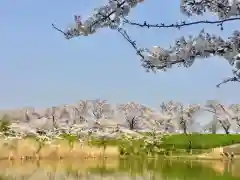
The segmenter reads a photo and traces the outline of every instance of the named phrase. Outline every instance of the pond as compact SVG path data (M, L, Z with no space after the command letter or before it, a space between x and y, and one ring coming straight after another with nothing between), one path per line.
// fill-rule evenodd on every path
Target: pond
M101 180L107 179L110 180L154 180L236 180L240 178L240 161L231 162L215 161L194 161L172 160L165 160L161 159L155 160L152 159L144 160L133 158L126 160L79 160L71 161L73 160L49 161L44 160L38 161L0 161L0 180L52 180Z

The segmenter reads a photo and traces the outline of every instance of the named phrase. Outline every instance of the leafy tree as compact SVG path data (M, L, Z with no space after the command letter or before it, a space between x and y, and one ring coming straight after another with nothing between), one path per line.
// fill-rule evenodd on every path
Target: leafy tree
M10 120L8 116L6 115L5 114L2 118L1 120L0 118L0 132L6 133L11 129L9 127L11 123L10 124Z

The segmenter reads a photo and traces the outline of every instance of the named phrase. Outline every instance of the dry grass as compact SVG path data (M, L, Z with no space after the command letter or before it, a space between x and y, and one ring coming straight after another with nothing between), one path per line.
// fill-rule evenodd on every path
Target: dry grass
M12 158L13 159L29 158L33 159L37 158L42 159L54 159L54 160L63 158L65 159L88 158L99 158L104 156L110 158L119 157L120 153L119 152L118 147L114 147L110 146L106 148L104 153L103 148L93 146L91 147L87 145L83 145L79 143L75 143L73 148L71 149L67 141L63 140L56 140L51 143L53 144L47 144L42 147L40 151L38 151L39 149L39 143L33 139L28 139L8 141L4 141L3 139L0 139L0 159Z

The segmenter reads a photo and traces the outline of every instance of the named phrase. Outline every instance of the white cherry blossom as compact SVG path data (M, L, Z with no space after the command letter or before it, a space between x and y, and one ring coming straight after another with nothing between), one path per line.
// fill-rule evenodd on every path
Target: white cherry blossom
M240 20L240 0L180 0L180 11L185 15L189 17L194 16L201 16L206 12L211 13L217 17L217 21L210 21L204 20L196 22L188 22L174 23L170 25L164 25L164 23L156 24L151 26L145 22L143 24L131 23L127 18L133 8L137 8L139 4L143 4L144 0L108 0L108 3L100 7L94 9L92 15L81 22L81 24L76 23L64 31L60 30L54 24L53 27L63 33L66 39L70 39L81 36L88 36L97 33L100 28L108 28L117 31L131 44L141 58L142 65L148 73L149 71L156 72L160 70L165 71L175 65L186 67L191 67L196 60L205 59L214 56L221 57L228 61L233 73L231 78L225 80L216 86L218 87L222 84L231 81L240 81L240 61L238 57L240 53L240 30L232 31L232 35L225 39L216 34L208 34L205 30L201 30L199 34L195 36L192 35L188 37L181 37L177 40L168 48L159 45L148 48L139 48L134 40L131 39L125 29L125 24L136 25L149 28L154 27L164 28L174 27L179 29L187 25L187 26L197 24L216 24L224 31L223 24L227 21Z

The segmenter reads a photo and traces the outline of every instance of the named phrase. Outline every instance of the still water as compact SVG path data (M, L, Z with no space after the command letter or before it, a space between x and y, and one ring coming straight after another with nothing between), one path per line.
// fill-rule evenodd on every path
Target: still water
M83 160L65 161L67 160L59 161L47 161L43 160L38 162L34 161L27 161L23 162L17 161L0 161L0 180L77 180L141 180L235 180L240 179L240 161L231 162L213 161L199 161L161 160L163 159L155 160L148 160L132 159L134 158L127 160Z

